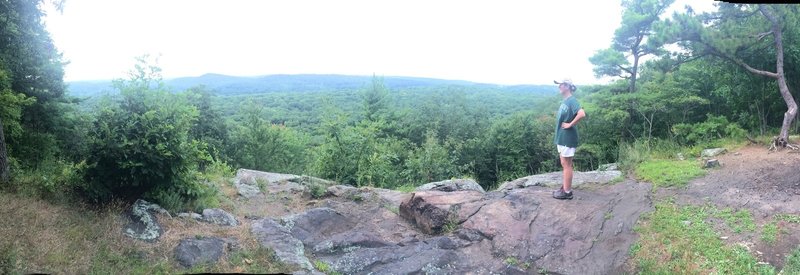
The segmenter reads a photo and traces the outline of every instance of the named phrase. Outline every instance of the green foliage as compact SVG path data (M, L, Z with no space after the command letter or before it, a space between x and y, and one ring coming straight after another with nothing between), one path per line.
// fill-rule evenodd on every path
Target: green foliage
M243 110L244 121L237 125L232 135L229 152L240 167L265 171L287 173L302 174L307 160L306 150L307 138L303 135L283 125L270 124L265 118L265 108L252 103L247 105Z
M458 147L452 145L448 142L444 144L440 144L436 132L430 131L426 136L425 143L420 147L413 149L405 164L406 168L404 172L407 182L413 185L417 185L451 178L461 172L457 165ZM448 148L457 147L451 152Z
M327 192L327 190L326 186L320 183L313 182L308 184L309 192L312 198L316 198L315 199L319 198L324 197Z
M800 247L799 247L795 249L787 256L785 263L784 261L784 267L782 271L782 274L800 274Z
M19 172L12 175L12 177L9 185L10 191L30 196L48 199L62 199L67 197L63 194L69 194L71 190L83 183L83 174L86 167L86 162L81 162L76 164L62 160L54 161L51 160L33 169L22 169L16 165L13 169Z
M767 243L768 244L774 244L777 238L778 233L778 229L777 225L774 221L769 223L768 223L763 226L762 231L761 239Z
M0 245L0 273L5 274L22 274L18 270L18 258L16 250L14 246L10 243L6 244Z
M684 186L692 179L705 174L705 171L696 163L689 161L667 160L648 160L643 162L635 169L636 177L641 180L653 183L654 186L667 187L680 187Z
M643 216L635 229L640 238L631 249L631 261L636 264L636 273L649 274L673 274L678 273L703 274L715 272L721 274L776 274L773 266L757 264L758 260L754 257L744 248L740 246L727 247L719 238L719 234L714 230L713 225L707 222L711 215L713 206L679 206L672 202L660 202L655 205L655 211Z
M714 212L715 216L724 220L729 227L733 229L735 233L740 233L745 230L750 232L755 231L756 226L753 219L752 214L746 209L741 209L735 212L729 208L722 209L724 210Z
M159 68L147 64L144 58L140 58L135 70L131 72L131 80L116 80L116 87L120 92L119 96L106 98L98 107L97 114L89 140L90 150L86 175L86 185L80 188L83 194L93 202L106 202L114 198L126 200L134 200L142 196L151 198L166 207L177 210L179 202L187 202L207 195L212 191L208 186L197 181L195 172L199 158L209 159L202 143L189 139L189 131L197 117L197 109L189 104L183 94L171 94L164 89L160 79Z
M709 114L707 120L701 123L687 124L685 123L677 124L672 127L672 131L679 142L683 144L690 145L707 142L716 139L720 139L725 137L742 138L747 134L737 123L731 123L723 116L715 116Z
M775 219L776 219L784 221L791 223L800 223L800 215L786 214L777 214L775 215Z

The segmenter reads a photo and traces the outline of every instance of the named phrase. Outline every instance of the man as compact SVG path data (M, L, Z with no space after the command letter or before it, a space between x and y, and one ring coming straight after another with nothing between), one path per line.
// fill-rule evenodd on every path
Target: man
M563 182L562 187L552 193L554 199L572 199L573 197L571 186L573 174L573 157L578 144L578 133L577 124L581 119L585 117L585 113L578 102L572 94L577 88L568 78L560 82L554 80L554 83L559 85L559 90L563 98L562 102L559 109L556 114L556 128L554 142L557 146L563 171Z

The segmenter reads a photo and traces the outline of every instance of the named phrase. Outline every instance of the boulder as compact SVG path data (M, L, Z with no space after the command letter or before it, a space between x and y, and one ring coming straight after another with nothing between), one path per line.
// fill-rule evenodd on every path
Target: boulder
M706 169L710 168L714 168L719 167L721 166L720 162L716 159L707 159L709 160L705 160L704 163L703 168L707 168Z
M327 191L327 195L329 195L337 197L342 197L353 194L353 193L358 192L358 188L353 187L348 185L332 185L334 186L330 186L326 189Z
M176 215L180 218L187 219L201 220L203 217L203 216L197 213L192 212L190 213L179 213Z
M461 214L461 206L465 204L479 201L484 198L483 193L476 191L456 191L452 192L434 191L422 191L413 193L408 201L402 203L399 208L400 216L404 218L421 229L425 234L437 234L448 228L444 228L447 226L451 227L463 221L465 215Z
M507 182L500 185L499 190L508 190L518 188L524 188L534 186L553 187L562 185L563 177L562 172L552 172L549 173L534 175ZM586 184L608 184L622 177L622 172L617 170L608 170L606 171L602 171L574 172L572 184L573 187L580 186Z
M202 217L203 221L215 224L227 226L236 226L239 224L233 215L221 209L217 208L211 209L204 209L202 214L203 218Z
M471 179L456 179L454 180L448 180L428 183L423 185L416 188L415 191L423 191L432 190L449 192L470 190L474 191L485 192L484 190L478 183Z
M155 242L164 233L154 213L159 213L168 212L156 204L150 203L144 200L138 199L132 206L129 212L129 221L123 229L124 234L130 237L150 242Z
M714 157L727 152L728 151L724 148L712 148L710 149L704 149L701 153L701 157L708 158Z
M238 194L241 196L249 199L257 196L261 194L261 192L258 186L246 184L235 184Z
M282 225L275 220L267 218L256 221L252 224L251 231L262 247L268 248L275 252L275 256L277 260L283 263L295 266L307 270L313 270L311 263L305 255L304 244L299 240L292 236L291 232L287 227Z
M175 259L182 265L188 268L200 264L212 264L217 262L223 254L226 242L223 239L211 237L212 238L188 238L182 239L174 251Z

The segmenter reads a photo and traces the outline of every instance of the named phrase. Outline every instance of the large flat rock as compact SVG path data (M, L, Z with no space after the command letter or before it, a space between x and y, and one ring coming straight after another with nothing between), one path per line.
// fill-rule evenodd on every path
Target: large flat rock
M522 188L536 186L556 187L562 185L563 179L562 172L552 172L549 173L534 175L518 179L501 184L498 190L507 190L517 188ZM622 175L622 171L612 170L605 171L574 172L573 177L572 186L576 187L586 184L607 184L621 179Z

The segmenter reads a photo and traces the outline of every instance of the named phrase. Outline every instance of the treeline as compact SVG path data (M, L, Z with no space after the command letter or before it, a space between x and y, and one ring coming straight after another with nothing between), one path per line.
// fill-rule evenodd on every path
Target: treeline
M0 38L0 80L0 118L4 140L0 140L0 169L3 190L53 198L73 197L98 204L116 199L149 198L170 209L195 208L216 204L218 186L209 183L209 175L238 168L311 175L357 186L400 187L459 177L472 177L489 190L501 182L528 175L556 170L556 152L553 144L554 114L560 100L554 87L552 95L449 86L391 90L376 76L361 89L321 92L275 93L241 96L219 96L203 86L173 93L160 77L160 69L143 57L127 79L114 81L112 94L87 100L66 96L63 80L63 63L41 22L40 0L0 1ZM759 5L720 4L719 13L698 16L690 11L676 15L670 20L658 19L668 1L625 1L626 10L643 14L627 16L611 48L593 57L599 75L617 75L623 78L609 85L579 86L576 96L588 115L578 126L582 141L575 158L578 170L592 170L603 164L627 158L624 149L636 144L644 148L664 142L678 146L710 146L719 138L777 134L783 123L787 105L774 77L756 74L741 64L774 69L777 51L769 34L753 37L747 47L739 47L749 36L740 36L734 43L721 33L734 29L757 34L771 26ZM784 76L788 87L797 87L800 29L792 6L769 6L782 24ZM680 55L667 52L662 46L673 40L690 50ZM663 41L645 52L629 41ZM655 58L639 64L632 55L646 52ZM699 33L701 38L679 36L675 28ZM700 44L711 45L729 52L716 53ZM790 124L790 132L797 133L797 120ZM708 19L709 24L693 24Z

